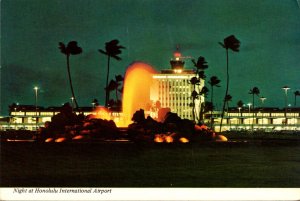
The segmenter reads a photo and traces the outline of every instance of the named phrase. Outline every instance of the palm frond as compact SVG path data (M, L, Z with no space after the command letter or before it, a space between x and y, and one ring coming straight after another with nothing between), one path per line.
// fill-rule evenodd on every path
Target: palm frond
M62 53L67 55L68 54L65 44L61 42L59 42L59 49L60 49Z
M224 40L224 45L226 49L231 49L232 51L239 52L240 42L234 35L231 35L227 37Z
M76 55L82 53L82 48L77 45L77 41L71 41L70 43L69 41L67 48L69 53L73 55Z

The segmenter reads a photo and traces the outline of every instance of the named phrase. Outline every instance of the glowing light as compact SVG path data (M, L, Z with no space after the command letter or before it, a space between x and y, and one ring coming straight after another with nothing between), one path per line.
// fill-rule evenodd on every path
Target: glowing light
M158 143L163 143L164 141L164 139L161 135L157 134L159 135L155 135L154 141Z
M147 104L149 104L150 100L150 88L152 81L152 75L157 72L149 65L141 62L136 62L131 65L126 71L124 82L123 103L122 108L123 106L123 122L119 122L118 126L127 126L131 123L131 119L135 111L147 108Z
M191 77L192 76L180 75L155 75L154 74L153 79L186 79ZM179 69L176 70L173 71L175 72L180 73L183 71Z
M58 143L66 141L66 138L62 137L60 138L58 138L54 141L57 142L58 142Z
M178 57L178 61L180 56L181 58L181 53L179 51L175 51L173 55L176 59L176 61Z
M167 78L167 76L154 75L153 78L156 79Z
M52 138L48 138L44 141L48 143L49 142L51 142L55 140Z
M196 131L208 130L207 129L209 128L207 126L203 124L204 125L198 126L200 125L195 125L195 127L194 127Z
M178 140L182 143L188 143L189 141L187 138L183 137L182 137Z
M165 141L168 143L172 143L174 141L173 137L169 136L165 136Z
M177 73L182 73L182 69L174 69L174 72Z
M96 113L95 117L100 119L111 120L111 112L109 111L110 110L104 107L97 107L95 110Z
M80 140L84 138L82 135L78 135L74 137L73 136L72 140Z
M221 135L216 135L215 137L215 141L220 142L227 142L228 140L225 136Z

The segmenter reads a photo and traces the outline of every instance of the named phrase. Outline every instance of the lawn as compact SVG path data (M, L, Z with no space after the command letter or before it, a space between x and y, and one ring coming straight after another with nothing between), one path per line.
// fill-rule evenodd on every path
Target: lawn
M118 143L114 142L108 143L61 143L45 144L41 143L7 142L1 143L1 187L8 187L16 186L37 187L157 187L300 187L300 142L291 143L284 141L270 141L266 144L264 140L252 142L233 142L221 143L211 142L192 144L160 144Z

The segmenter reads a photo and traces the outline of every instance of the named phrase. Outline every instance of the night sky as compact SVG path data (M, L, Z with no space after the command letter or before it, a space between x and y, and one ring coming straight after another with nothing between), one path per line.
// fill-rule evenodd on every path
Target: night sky
M241 42L240 52L236 53L230 52L230 72L231 80L229 93L234 97L230 106L235 106L238 100L248 103L253 99L248 93L250 88L256 86L260 89L261 95L267 98L264 106L284 107L284 91L280 88L287 84L291 89L289 93L289 103L294 104L294 97L293 92L300 89L300 10L296 0L113 0L1 0L1 110L0 114L5 115L8 111L8 105L14 102L21 104L34 104L34 85L39 87L38 101L39 105L47 106L57 106L70 100L71 94L67 77L66 64L66 57L58 50L58 43L76 40L83 51L81 55L71 56L71 71L76 95L80 106L91 106L92 99L97 98L102 105L105 97L104 90L107 58L97 50L104 49L104 43L116 38L126 48L121 55L122 61L111 60L111 79L117 74L124 74L127 67L134 61L143 61L153 66L158 70L169 68L169 61L178 44L183 55L197 58L203 55L208 62L207 78L216 74L221 80L221 87L215 90L217 107L220 110L225 91L225 85L226 61L225 50L217 43L233 33ZM186 67L192 67L192 62L186 59Z

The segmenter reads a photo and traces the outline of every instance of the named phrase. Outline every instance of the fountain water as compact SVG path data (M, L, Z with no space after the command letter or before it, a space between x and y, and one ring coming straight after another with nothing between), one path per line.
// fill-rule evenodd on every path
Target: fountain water
M131 64L126 71L124 82L123 101L123 106L122 104L123 112L123 121L122 126L127 126L131 123L131 119L136 110L142 109L146 110L145 109L150 102L150 89L152 82L152 75L157 72L149 65L145 63L141 62L136 62Z

